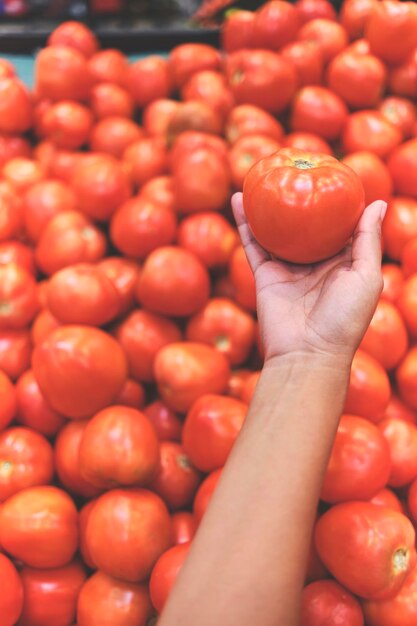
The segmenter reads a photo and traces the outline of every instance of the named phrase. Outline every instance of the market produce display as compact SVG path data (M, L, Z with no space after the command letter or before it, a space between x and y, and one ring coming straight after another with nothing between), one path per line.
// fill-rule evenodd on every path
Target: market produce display
M167 57L151 56L132 63L118 50L101 50L94 34L81 24L61 24L37 56L34 93L19 81L10 62L0 61L0 626L151 626L164 606L241 428L262 367L263 346L257 324L255 284L229 208L231 193L245 189L245 208L256 236L271 250L291 261L309 262L328 257L346 243L365 205L379 198L389 202L383 229L383 293L353 363L347 398L324 481L303 593L300 626L416 626L417 622L417 345L417 4L392 0L345 0L339 16L327 0L270 1L255 12L233 11L224 24L221 50L199 43L176 46ZM288 198L301 171L317 192L317 171L329 165L339 178L330 198L318 193L303 199L311 237L303 238L290 218L291 204L279 206L288 229L276 250L268 227L276 217L278 191ZM302 157L309 167L294 172L292 182L272 174L283 153L290 162ZM264 222L256 220L259 201L265 209ZM271 171L273 184L261 186Z

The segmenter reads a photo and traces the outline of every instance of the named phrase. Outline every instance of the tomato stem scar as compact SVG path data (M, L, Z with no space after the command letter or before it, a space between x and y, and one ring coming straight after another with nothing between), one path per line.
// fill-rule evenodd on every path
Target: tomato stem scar
M314 167L314 164L311 162L307 160L303 159L296 159L294 162L295 166L299 169L310 169Z

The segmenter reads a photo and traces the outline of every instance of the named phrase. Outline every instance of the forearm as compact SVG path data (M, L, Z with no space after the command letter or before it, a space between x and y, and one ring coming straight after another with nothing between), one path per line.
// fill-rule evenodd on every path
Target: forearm
M264 368L246 422L225 468L220 482L165 611L158 626L252 626L257 623L266 626L296 626L298 622L298 605L304 579L306 559L323 476L341 412L349 376L349 363L313 356L304 359L285 357Z

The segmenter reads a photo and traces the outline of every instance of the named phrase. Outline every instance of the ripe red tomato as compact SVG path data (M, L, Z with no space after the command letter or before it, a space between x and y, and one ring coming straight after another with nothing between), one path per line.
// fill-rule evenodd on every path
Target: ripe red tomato
M227 358L212 347L200 343L186 342L168 344L158 352L155 360L154 369L155 377L161 398L173 410L183 413L187 412L197 399L204 394L221 394L226 390L230 372L230 368Z
M416 184L417 169L415 161L415 156L417 148L417 137L402 144L394 151L389 160L388 165L394 184L394 188L397 194L417 198L417 182Z
M163 98L168 98L172 90L169 63L160 56L152 55L132 63L128 68L126 80L127 87L136 105L141 108L158 99Z
M120 313L126 313L133 307L134 301L134 293L135 287L139 274L139 265L134 261L120 257L109 257L99 262L96 266L104 273L114 286L118 294L119 300L119 309Z
M10 422L12 421L16 414L17 408L17 392L6 373L0 369L0 395L1 399L0 412L0 431L7 427Z
M249 135L239 139L234 143L229 152L229 160L233 185L238 190L242 190L245 176L253 165L260 160L278 151L282 146L274 140L264 135Z
M93 116L90 110L86 107L76 102L67 101L63 101L52 105L43 116L43 122L44 136L60 148L72 150L80 148L89 140L91 131L93 126Z
M30 145L27 140L21 137L17 136L0 135L0 168L2 168L7 161L16 157L23 157L30 158L32 150ZM1 67L1 61L0 63L0 69Z
M99 43L94 33L85 25L77 21L65 21L53 30L47 41L47 46L61 46L61 45L76 49L87 58L91 57L99 50Z
M84 326L62 326L48 335L44 342L34 349L32 361L34 374L42 393L51 406L64 415L75 418L88 417L111 403L121 389L127 377L127 360L119 343L106 333L96 328Z
M61 180L70 184L76 165L85 157L84 153L66 150L58 148L51 142L45 141L37 145L34 151L34 156L41 165L47 175L55 179Z
M160 457L158 467L150 484L150 488L161 497L171 510L176 510L188 506L192 501L200 482L200 474L192 465L182 445L178 443L170 441L162 441L160 445Z
M182 436L184 448L194 466L205 472L210 472L224 466L236 439L243 425L247 411L247 405L236 399L224 396L207 394L199 397L192 406L185 420Z
M98 120L113 116L128 118L132 118L134 113L134 105L133 100L127 90L114 83L100 83L91 88L89 103L91 110Z
M24 193L28 188L45 178L45 171L40 163L31 159L23 157L15 157L5 164L2 169L2 177L8 182L20 193Z
M109 83L122 86L126 85L128 66L129 68L128 60L124 54L118 50L111 49L97 51L89 60L88 67L91 79L94 84Z
M154 202L159 205L163 205L165 208L174 209L174 197L172 180L172 176L165 175L163 176L157 176L146 182L140 190L140 196Z
M196 98L180 103L171 116L166 131L166 139L168 146L171 146L182 133L187 131L200 132L217 135L222 133L224 116L218 108L215 108L214 104L207 101L209 99Z
M138 281L136 295L141 304L152 312L173 316L183 317L195 313L202 308L209 298L210 282L208 271L194 254L182 248L166 246L156 249L147 257Z
M398 196L391 199L388 205L387 213L382 227L385 250L391 259L399 261L401 259L404 248L407 242L417 237L417 201L412 198Z
M393 304L381 299L378 303L372 319L359 347L376 359L384 368L388 370L392 369L398 365L406 353L408 346L408 339L407 330L400 312L403 313L399 302L399 309Z
M351 170L330 156L307 153L289 148L284 148L279 152L258 162L250 171L245 180L243 194L244 209L251 229L261 245L279 258L295 263L311 263L333 256L345 246L353 231L365 206L364 191L359 177ZM326 234L322 231L326 223Z
M392 68L390 72L388 85L391 93L401 96L412 98L417 98L417 51L414 51L404 62Z
M340 97L325 87L317 86L306 86L298 91L293 101L290 125L292 130L313 133L327 140L334 140L339 137L346 122L348 115L348 111L346 105Z
M401 513L404 513L404 508L401 502L397 496L393 491L388 488L385 488L380 491L372 498L369 501L373 504L394 510Z
M231 112L226 122L225 133L228 142L232 144L244 136L253 135L265 135L278 142L282 140L284 136L284 130L282 126L271 114L256 106L249 104L244 104L235 107Z
M403 420L407 422L413 423L417 423L417 413L405 404L396 394L392 394L390 401L385 411L385 418L393 418Z
M283 142L283 146L297 149L309 152L328 154L333 156L333 151L328 143L316 134L305 132L294 132L285 136Z
M392 195L393 189L393 184L389 170L385 164L376 154L366 151L357 151L345 156L342 161L357 173L362 182L365 193L365 201L366 205L378 200L388 201Z
M348 34L349 38L355 40L363 37L366 26L370 16L378 0L345 0L342 5L339 17L341 23L344 27Z
M396 377L399 394L402 400L413 409L417 409L417 347L412 347L408 352L399 366L396 371Z
M164 140L158 136L152 137L145 137L136 141L128 146L123 155L123 160L132 182L135 186L139 187L156 176L164 175L168 170L168 154Z
M413 626L416 620L417 610L416 596L417 592L417 568L414 568L407 577L398 593L391 598L383 601L368 600L362 603L366 622L370 626Z
M325 18L329 20L337 20L337 15L336 10L332 4L326 0L297 0L295 4L301 23L303 24L317 18Z
M210 269L227 265L233 251L238 245L238 236L235 229L231 225L222 215L214 212L202 212L186 217L181 223L178 230L178 244L196 255L205 266Z
M19 80L13 77L2 77L0 80L0 132L7 134L17 134L25 132L29 130L32 124L33 118L33 107L30 94L26 86Z
M44 307L38 314L35 318L32 324L31 331L31 336L32 342L34 346L38 345L44 341L48 334L57 328L61 325L48 310ZM41 297L42 294L39 288L39 294Z
M25 327L31 322L39 308L39 305L35 280L25 269L14 263L9 263L5 265L0 265L0 300L2 303L0 310L0 329L19 329Z
M53 452L51 444L40 434L27 428L15 427L7 429L0 433L0 501L4 501L16 493L26 488L41 485L46 485L51 482L54 473Z
M97 499L88 517L86 532L86 544L94 563L102 572L128 582L139 582L147 578L160 555L171 546L172 538L171 520L167 509L160 497L149 491L141 489L118 489L109 491Z
M346 49L333 58L327 69L327 84L329 88L342 98L351 108L358 109L375 107L379 102L384 91L387 79L387 71L384 65L377 56L370 54L355 54Z
M50 275L65 267L78 263L97 261L103 257L106 249L106 240L103 234L87 217L76 211L64 211L51 218L44 228L39 238L35 251L35 257L38 267L45 273Z
M271 0L261 6L255 13L255 17L253 27L253 31L251 39L252 47L273 50L278 50L288 43L295 39L300 25L299 14L294 6L282 0Z
M405 579L414 566L416 560L415 545L415 531L409 519L401 513L366 502L349 502L334 506L319 518L315 530L315 542L320 558L339 583L343 585L350 591L363 598L375 600L382 600L394 596L400 589Z
M2 591L0 598L0 611L3 626L14 626L17 622L21 614L23 606L23 590L21 578L12 562L4 555L0 553L0 579Z
M20 234L23 228L22 202L20 196L18 196L12 184L5 181L0 181L0 241L7 241L16 237Z
M247 260L245 252L242 246L238 246L234 251L231 257L229 265L229 275L234 291L234 296L238 304L250 311L256 311L256 297L255 280L251 269Z
M326 64L346 47L348 42L348 38L347 33L343 26L332 19L322 18L316 18L309 21L302 26L298 32L297 38L300 40L314 41L319 44L325 64Z
M355 355L352 364L350 381L346 398L344 412L363 417L375 422L380 421L388 404L391 391L390 382L387 374L383 368L376 359L359 349Z
M78 547L78 512L72 499L62 490L52 486L38 486L25 489L7 499L3 504L0 510L0 542L4 550L30 567L41 568L49 568L62 567L71 561Z
M219 51L213 47L205 44L195 43L186 43L177 46L172 49L170 53L168 62L171 79L175 88L181 88L194 73L205 70L211 70L216 71L220 69L222 60Z
M238 365L246 361L253 346L255 337L255 323L253 318L230 300L225 298L215 298L210 300L204 308L190 319L186 328L186 338L190 341L205 343L212 345L230 359L231 365Z
M78 595L87 577L83 567L78 561L74 561L68 565L55 569L33 569L25 566L20 574L24 592L23 610L19 622L19 626L67 626L72 623L75 618Z
M116 397L114 403L118 405L126 406L138 409L142 409L144 407L146 399L144 386L140 383L132 379L127 379L118 395Z
M151 383L154 379L154 361L159 351L167 344L181 341L182 333L174 322L164 317L145 310L134 310L115 328L115 335L126 355L128 362L130 376L136 380Z
M403 277L408 277L416 273L417 273L417 237L413 237L404 245L401 256L401 265L403 272Z
M64 183L56 180L45 180L36 184L27 190L23 202L23 215L25 231L32 241L37 242L44 228L51 218L61 212L75 210L77 206L77 200L75 195L70 187Z
M143 112L142 117L142 123L145 130L150 136L157 136L166 138L170 122L174 114L180 105L179 101L168 99L158 99L148 105Z
M304 41L294 41L288 44L280 51L283 57L292 62L296 69L298 80L298 85L301 87L308 85L321 84L322 82L324 65L322 53L320 46L317 42L310 40Z
M417 109L416 105L406 98L402 98L397 96L391 96L385 98L381 103L378 110L383 114L390 123L399 128L403 134L403 138L408 138L412 133L413 127L417 119Z
M201 101L205 102L224 120L234 106L234 98L230 89L227 85L226 79L223 74L209 70L194 73L181 89L181 96L184 101ZM177 113L174 113L172 122L173 124Z
M408 508L411 518L415 523L417 519L417 478L411 484L408 491L408 496L407 500Z
M0 78L3 78L12 77L16 76L16 71L14 66L11 62L4 58L0 58Z
M337 623L338 619L345 626L364 626L364 619L362 610L360 604L356 598L343 587L334 581L326 580L319 580L310 584L304 588L302 594L300 626L324 626Z
M222 470L219 469L210 473L206 479L201 484L197 492L194 500L193 509L194 514L197 524L200 523L207 509L213 494L220 478Z
M391 263L382 263L382 273L384 285L381 295L381 299L394 303L396 302L402 290L404 282L404 276L399 266Z
M152 613L152 607L147 584L136 584L122 581L107 575L102 572L96 572L86 582L80 592L77 607L77 616L78 624L84 626L146 626Z
M406 485L413 481L417 476L417 427L415 424L394 418L389 418L381 421L378 426L388 443L390 450L391 462L391 471L388 483L392 488L401 487Z
M398 3L391 0L377 3L370 14L365 31L365 37L369 42L372 52L389 64L398 64L406 59L416 46L417 38L417 8L413 2Z
M172 588L188 554L190 543L184 543L173 547L160 556L152 571L151 577L149 582L150 594L153 605L159 614L165 605Z
M182 422L170 408L160 400L156 400L145 407L143 412L144 412L153 424L157 433L158 437L161 441L180 441L183 424Z
M363 150L372 152L383 159L389 156L397 146L401 143L402 137L402 133L385 118L379 111L367 110L363 110L351 114L347 119L342 136L342 141L344 152L349 153Z
M187 511L178 511L172 515L173 539L175 545L187 543L193 539L197 528L197 524L194 515Z
M320 498L326 502L332 503L343 502L351 500L368 500L386 485L390 476L391 466L390 449L384 437L375 425L365 419L351 415L343 415L340 421L325 475Z
M82 434L79 450L79 466L82 477L92 484L104 489L116 486L142 486L148 484L156 473L159 461L159 443L155 429L149 419L142 413L136 409L124 406L112 406L97 413L89 420Z
M255 15L253 11L240 10L227 15L227 16L223 23L221 33L221 47L225 52L230 53L237 50L251 48L253 39L253 30Z
M47 47L42 49L37 56L36 60L35 75L35 89L36 93L39 98L48 98L54 101L67 100L83 101L87 100L91 84L91 78L88 63L85 57L77 50L67 46L60 45Z
M231 53L225 60L225 70L227 79L233 94L238 104L250 104L258 106L271 113L277 114L283 111L289 104L295 92L297 85L297 75L294 65L282 56L269 50L242 50Z
M30 333L27 329L21 330L10 330L0 331L0 370L14 381L30 367L31 351L32 351Z
M121 159L126 149L132 144L143 137L143 131L134 121L124 116L115 115L111 116L107 116L103 119L99 120L92 129L90 134L89 143L92 152L108 154L118 159Z
M416 337L417 333L417 318L416 313L417 291L417 274L412 274L406 281L403 287L403 290L397 301L398 308L404 320L408 330L413 337Z

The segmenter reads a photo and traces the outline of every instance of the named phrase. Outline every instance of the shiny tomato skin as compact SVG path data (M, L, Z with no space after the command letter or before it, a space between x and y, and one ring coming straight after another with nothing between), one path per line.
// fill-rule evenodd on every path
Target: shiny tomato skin
M17 391L7 375L4 371L0 370L0 395L1 399L0 414L0 431L1 431L8 426L15 416L17 411Z
M199 397L191 407L185 421L182 436L182 440L184 448L194 466L201 471L210 472L224 466L236 439L243 425L247 411L247 405L239 400L224 396L207 394Z
M317 18L324 18L330 20L337 20L337 15L336 10L332 4L326 0L297 0L295 4L301 23L303 24Z
M196 491L200 483L200 474L192 465L182 445L178 443L170 441L162 441L160 445L160 457L158 466L150 485L150 489L159 495L171 510L176 510L188 506L192 501Z
M47 177L42 164L32 158L16 157L11 159L3 166L2 171L3 178L13 186L19 193L23 193L33 185Z
M26 327L33 319L39 307L36 285L34 279L25 269L14 263L10 263L6 265L0 265L0 300L2 303L2 307L0 311L0 329L20 329Z
M333 150L327 142L316 134L307 132L292 132L285 136L283 140L283 146L316 153L324 153L333 156Z
M417 290L417 274L412 274L406 281L403 287L403 291L399 297L397 303L398 308L405 322L406 326L412 337L416 337L417 333L417 319L416 312Z
M216 71L220 69L222 60L219 51L213 47L206 44L194 43L187 43L178 45L171 50L168 61L169 69L171 75L171 79L175 88L181 88L194 73L205 70L212 70Z
M199 343L187 342L171 343L162 348L156 356L154 367L154 374L161 398L167 405L175 411L186 413L200 396L204 394L221 394L226 390L230 372L230 368L227 358L212 347Z
M144 407L146 399L144 386L140 383L132 379L127 379L118 395L116 397L114 403L117 405L128 406L137 409L141 409Z
M389 170L383 161L374 153L367 151L352 152L341 160L357 173L362 182L365 192L365 201L367 205L377 200L381 200L388 201L392 195L393 189L393 182Z
M414 568L407 577L398 593L394 597L384 601L368 600L362 603L366 622L370 626L413 626L417 618L417 605L416 601L417 585L417 568Z
M255 48L261 48L271 50L278 50L295 39L300 25L299 16L296 9L293 5L282 0L270 0L264 4L255 12L255 16L253 28L252 45Z
M47 568L62 567L71 561L78 547L78 512L72 499L62 490L52 486L39 486L28 488L10 497L2 506L0 510L0 541L3 548L15 558L20 560L26 565L37 568Z
M30 145L27 140L19 136L0 135L0 168L10 159L17 157L23 157L30 158L32 150Z
M405 318L400 299L397 307L389 302L382 300L379 301L373 317L360 345L360 348L376 359L385 369L390 370L397 366L405 355L408 348L408 338L407 329L403 317Z
M37 54L35 73L35 89L38 97L48 98L54 101L69 100L83 101L87 99L91 85L91 78L87 61L83 55L75 49L62 45L44 48Z
M173 243L175 239L177 228L176 216L172 210L145 198L139 197L133 197L117 209L112 218L110 228L110 236L113 243L120 252L131 258L142 259L155 249Z
M379 102L381 98L386 84L387 76L387 71L384 65L379 58L373 55L361 55L344 51L333 58L327 69L326 77L329 88L342 98L346 102L350 108L359 109L375 107Z
M66 490L72 494L86 498L93 498L99 495L102 491L101 489L90 482L82 475L79 462L79 456L81 441L88 423L88 420L75 420L67 423L60 431L55 441L54 452L54 460L56 472L60 482Z
M3 626L14 626L19 618L21 614L23 606L23 588L21 579L12 561L2 554L0 554L0 577L2 592L0 600L0 611Z
M385 418L394 418L402 420L408 422L413 423L417 423L417 413L404 403L394 392L391 397L390 401L386 408L385 413Z
M0 331L0 368L11 380L15 380L30 367L31 351L31 343L30 332L26 329L21 330L10 330Z
M394 596L400 589L407 575L415 565L415 531L409 519L401 513L366 502L350 502L335 505L320 517L315 528L315 542L320 558L339 583L345 586L350 591L365 599L382 600ZM364 566L365 562L371 564L369 568Z
M89 103L91 110L95 117L99 120L114 116L127 118L132 118L134 113L134 105L133 100L127 90L117 84L111 83L100 83L91 88Z
M375 425L365 419L351 415L343 415L340 421L325 475L320 497L324 501L330 503L344 502L351 500L368 500L386 485L390 476L391 467L389 447L384 437Z
M227 265L234 249L238 244L238 236L235 229L232 226L222 215L214 212L202 212L184 218L178 228L178 242L181 247L186 249L195 254L206 267L210 269Z
M158 99L148 105L144 110L142 116L142 123L145 130L149 136L154 136L166 139L169 125L174 114L180 106L179 102L174 99Z
M133 143L143 137L143 131L133 120L129 119L125 116L109 115L97 122L92 129L89 138L89 145L91 150L96 153L102 153L111 155L117 159L121 159L126 149Z
M410 196L417 199L417 182L416 184L417 169L415 157L417 149L417 138L413 138L399 146L392 154L388 162L388 167L394 182L394 189L398 195Z
M386 252L393 261L400 261L406 244L417 236L417 199L404 196L397 196L392 198L388 204L388 209L383 224L382 228L384 244Z
M47 179L40 182L28 189L23 200L23 215L25 231L32 241L37 242L43 229L50 219L57 214L64 211L71 211L76 209L77 203L76 197L71 188L61 181Z
M369 501L373 504L387 508L389 508L400 513L404 513L404 508L401 502L396 494L390 488L385 488L376 493Z
M154 607L160 614L168 598L172 588L188 554L190 544L184 543L173 547L160 556L152 571L151 577L149 582L151 599Z
M268 50L242 50L230 54L226 60L226 76L233 94L238 104L251 104L260 107L273 114L277 114L283 111L289 104L295 92L297 85L297 75L293 64L280 55Z
M143 309L133 311L115 328L115 336L125 352L128 362L130 377L143 382L154 382L154 362L158 353L164 346L181 340L182 334L178 327L173 321Z
M0 78L0 132L7 134L19 134L28 131L32 124L33 118L33 107L31 97L27 88L21 81L14 77L4 78Z
M87 58L91 57L99 50L99 43L93 31L83 24L77 21L65 21L53 30L47 41L48 46L57 46L64 45L76 49Z
M312 263L332 256L343 248L351 236L365 205L364 191L359 177L351 170L330 156L307 153L289 148L284 148L279 152L258 162L250 171L245 179L243 193L244 209L252 232L262 246L279 258L295 263ZM322 232L326 223L326 233Z
M136 141L126 148L123 154L123 162L133 185L140 187L154 177L163 175L168 172L168 155L165 142L161 137L154 137L144 137Z
M221 475L221 469L219 469L210 473L201 484L196 494L193 505L193 511L197 524L200 523L208 507Z
M254 12L245 10L240 10L229 14L223 22L221 32L221 47L225 52L230 53L239 50L253 47L253 35L255 16Z
M383 159L389 156L393 151L402 141L402 135L400 131L388 121L379 111L367 110L362 110L351 114L348 118L344 127L342 135L342 145L345 152L349 153L364 150L372 152Z
M136 106L142 108L155 100L162 98L168 98L172 89L168 61L157 55L151 55L130 64L127 73L126 81L127 87L134 100Z
M0 265L6 265L10 263L13 263L21 267L31 274L36 275L36 268L34 262L34 254L32 249L28 246L17 241L11 241L9 242L0 243Z
M324 65L322 54L320 47L315 41L294 41L288 44L280 51L283 57L292 62L296 68L298 80L298 86L301 87L308 85L321 84L322 82Z
M383 290L381 294L381 298L394 304L396 303L404 285L404 275L399 266L392 263L382 263L382 273L384 285Z
M388 483L392 488L402 487L413 481L417 476L417 427L415 424L394 418L387 418L378 423L378 427L388 443L390 450L391 462L391 471Z
M410 407L415 410L417 409L417 386L416 382L417 368L417 346L412 346L399 366L396 371L396 378L398 390L401 399Z
M38 314L35 318L32 324L31 331L31 339L34 346L42 343L49 333L57 328L61 325L51 313L44 307Z
M332 19L322 18L315 18L302 26L298 32L297 39L311 41L316 41L320 46L325 64L326 64L346 47L348 42L347 34L343 26Z
M174 412L164 403L160 400L155 400L155 401L146 406L143 411L153 424L157 433L158 437L160 441L168 441L179 442L181 439L181 434L183 425L182 422Z
M208 70L194 73L181 89L181 96L184 101L196 100L205 102L219 115L221 119L225 119L232 109L235 103L233 95L229 87L223 74ZM175 119L175 113L173 119Z
M128 67L129 67L128 60L124 54L120 51L115 49L105 49L97 52L89 59L88 66L91 79L94 84L111 83L122 86L126 83Z
M293 101L290 125L292 131L310 132L318 135L323 139L332 141L339 137L345 124L348 114L348 110L343 100L337 95L325 87L319 86L306 86L298 91Z
M135 286L140 272L139 266L135 261L120 257L108 257L98 263L97 266L107 277L113 284L118 294L119 300L119 312L122 314L127 312L133 307Z
M390 92L397 95L414 99L417 97L417 53L415 50L404 62L391 68L388 81Z
M82 147L89 139L93 124L93 116L90 110L86 107L76 102L68 101L62 101L52 105L44 115L43 122L45 137L59 147L70 150L74 150Z
M391 391L390 382L387 374L384 369L376 359L359 349L355 355L352 364L349 386L345 402L344 412L366 418L373 422L377 422L381 420L390 398Z
M212 345L230 359L231 365L238 365L246 361L253 346L255 337L255 323L253 318L230 300L223 298L215 298L210 300L204 308L189 320L186 330L186 338L190 341L205 343Z
M108 492L98 498L88 518L86 532L86 544L93 561L102 572L128 582L139 582L147 578L160 555L169 548L172 542L172 532L170 516L164 503L155 493L141 489L117 489Z
M78 455L80 472L83 478L94 485L104 489L116 486L142 486L148 484L156 473L159 461L159 441L155 430L151 422L143 413L136 409L124 406L112 406L95 414L88 422L82 434Z
M340 16L340 22L344 27L348 34L349 38L355 40L363 37L367 22L378 0L346 0L341 7Z
M27 428L19 427L12 427L0 432L0 501L3 501L26 488L49 484L52 480L54 472L53 452L51 444L42 435Z
M197 528L197 524L194 515L187 511L178 511L172 515L173 539L175 545L187 543L193 539Z
M284 129L278 120L268 112L257 106L249 104L242 104L235 107L231 112L227 120L225 130L226 139L230 144L234 144L237 140L245 136L256 134L257 135L261 134L269 137L280 143L284 136Z
M324 626L337 623L338 620L346 626L364 626L364 620L363 613L359 601L343 587L334 581L328 580L319 580L310 584L303 589L302 595L300 625L303 626Z
M152 312L170 316L181 317L188 316L200 310L209 299L210 281L208 271L194 254L182 248L171 246L167 246L156 249L147 257L138 281L136 295L141 304Z
M140 191L140 196L156 203L157 204L169 209L174 209L174 196L172 186L172 177L168 174L163 176L158 176L153 178L144 184Z
M271 155L280 149L281 145L274 140L264 135L249 135L239 139L234 143L229 152L229 159L233 185L240 192L243 188L244 178L252 166L261 159Z
M41 234L35 250L35 257L38 267L45 273L50 275L65 267L78 263L99 261L104 255L106 248L106 240L103 234L87 217L76 211L65 211L53 217L47 224Z
M410 137L412 135L413 127L417 119L417 106L408 99L395 96L386 97L381 103L378 109L392 124L400 129L405 139Z
M388 64L397 64L405 60L416 46L417 36L417 8L413 2L398 3L391 0L386 0L385 2L377 3L371 13L365 29L365 36L370 43L371 51ZM391 42L389 46L386 45L387 41Z
M42 393L51 406L64 415L75 418L88 417L112 402L122 387L127 377L127 361L121 346L111 336L96 328L84 326L62 326L48 335L44 342L34 349L32 361L34 374Z
M69 626L75 618L77 600L80 591L87 577L85 570L79 562L75 561L63 567L54 569L35 569L25 566L20 573L24 591L24 599L23 610L17 626Z
M234 251L230 259L229 268L229 275L234 291L234 296L238 304L249 311L256 311L256 299L255 280L253 274L246 257L245 252L242 246L238 246Z
M124 582L100 572L96 572L84 584L79 595L77 607L77 618L79 626L146 626L152 613L152 608L147 585Z

